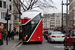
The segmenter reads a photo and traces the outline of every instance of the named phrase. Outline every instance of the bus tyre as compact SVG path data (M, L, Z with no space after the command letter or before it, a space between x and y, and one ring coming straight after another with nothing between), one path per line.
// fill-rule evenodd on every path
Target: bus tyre
M23 42L23 44L26 44L26 42Z
M38 42L41 44L42 44L42 42Z

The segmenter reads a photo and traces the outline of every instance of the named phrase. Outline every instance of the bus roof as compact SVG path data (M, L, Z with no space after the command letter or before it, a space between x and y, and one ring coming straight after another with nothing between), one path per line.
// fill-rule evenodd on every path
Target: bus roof
M28 10L30 11L23 12L21 18L22 19L27 18L31 18L32 19L33 18L40 13L41 13L41 12L34 10Z

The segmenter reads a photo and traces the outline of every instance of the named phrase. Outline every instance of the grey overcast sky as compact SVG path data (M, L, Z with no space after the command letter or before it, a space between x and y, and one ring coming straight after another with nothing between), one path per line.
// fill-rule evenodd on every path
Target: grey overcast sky
M54 4L55 5L57 9L55 10L51 10L50 13L61 13L62 11L61 12L62 8L61 10L62 6L61 7L62 0L53 0ZM66 6L65 5L63 6L64 8L63 10L65 14L66 10ZM66 2L66 0L63 0L64 4Z
M55 3L53 5L58 9L50 9L49 7L49 12L46 7L45 11L41 10L37 8L34 8L34 10L38 10L42 12L43 13L61 13L62 11L62 7L61 3L62 5L62 0L51 0ZM63 10L65 14L66 11L66 6L64 4L64 9ZM63 0L64 3L66 3L66 0Z
M54 9L49 9L51 10L46 12L42 11L40 12L45 13L61 13L62 12L62 8L61 3L62 5L62 0L53 0L54 4L52 5L56 6L57 9L53 10ZM65 14L66 11L66 6L64 4L63 8L65 8L63 10ZM63 0L64 3L66 3L66 0ZM38 10L39 10L39 9L38 8Z

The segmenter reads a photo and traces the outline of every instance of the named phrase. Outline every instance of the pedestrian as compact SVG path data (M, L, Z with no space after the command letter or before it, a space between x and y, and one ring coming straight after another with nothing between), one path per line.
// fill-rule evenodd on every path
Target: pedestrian
M2 31L2 39L5 40L5 32Z
M17 32L16 31L17 37L19 32L18 31Z
M11 35L11 39L14 40L14 33L15 35L14 30L12 30Z
M2 32L3 40L6 40L6 31L8 30L4 29L3 30Z
M16 31L14 31L14 37L16 35Z
M3 45L2 33L3 27L4 29L4 25L1 21L0 23L0 45Z
M11 33L12 32L8 31L8 36L10 42Z
M20 30L19 35L19 40L22 40L22 30Z

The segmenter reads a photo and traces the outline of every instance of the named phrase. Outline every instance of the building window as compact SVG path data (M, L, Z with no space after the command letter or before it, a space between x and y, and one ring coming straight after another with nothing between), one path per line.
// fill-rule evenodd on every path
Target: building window
M15 20L17 20L17 16L15 14L14 19Z
M10 1L12 0L8 0Z
M0 7L2 7L2 1L0 1Z
M15 3L17 3L17 0L14 0Z
M11 4L9 7L11 11Z
M17 11L17 7L14 7L14 11Z
M5 12L1 12L1 19L5 19L6 15L6 13Z
M3 17L3 13L1 11L1 20Z
M6 2L3 2L3 8L6 8Z
M50 25L50 27L55 27L55 25Z

